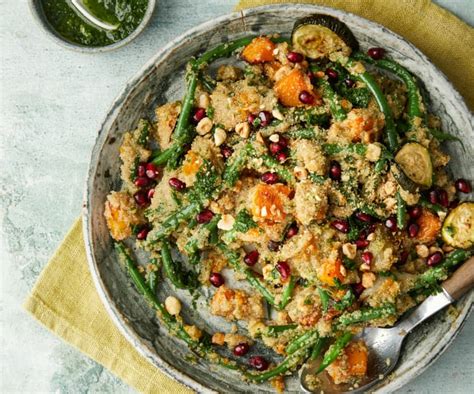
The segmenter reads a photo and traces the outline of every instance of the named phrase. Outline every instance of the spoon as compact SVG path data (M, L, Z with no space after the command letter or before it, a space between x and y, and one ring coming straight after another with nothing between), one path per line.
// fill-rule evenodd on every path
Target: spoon
M83 0L67 0L87 22L98 28L109 31L115 30L120 26L117 24L111 24L104 21L98 18L89 11L87 7L83 2Z
M471 257L459 268L455 272L450 278L443 282L441 292L435 295L430 296L405 318L392 328L365 328L362 333L353 338L363 340L369 349L369 354L367 370L367 375L358 385L348 384L334 384L329 376L324 372L318 375L318 388L314 391L308 386L308 378L314 377L314 372L320 363L321 359L309 362L300 369L300 383L302 391L309 393L316 392L333 393L362 393L382 380L394 369L398 361L403 340L412 330L422 322L459 298L474 286L474 257Z

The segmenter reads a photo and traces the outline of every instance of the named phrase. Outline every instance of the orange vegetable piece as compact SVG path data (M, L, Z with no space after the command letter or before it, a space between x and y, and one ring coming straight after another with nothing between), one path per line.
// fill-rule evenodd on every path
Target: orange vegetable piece
M416 238L419 242L426 243L433 242L439 234L441 227L441 222L438 216L427 209L423 209L420 217L416 221L419 226L419 230Z
M273 52L276 46L269 38L265 37L258 37L253 39L251 43L246 46L243 50L241 54L242 58L249 63L254 64L273 61L274 60L274 56Z
M253 216L264 221L281 222L285 219L286 215L284 211L284 199L290 195L291 189L284 185L280 184L269 185L264 184L257 185L253 196L252 211Z
M202 161L200 157L194 152L190 150L186 155L183 165L182 170L184 175L195 175L198 171L202 163Z
M351 376L364 376L367 371L368 355L368 351L366 347L363 342L351 342L344 350L347 357L348 365L348 371Z
M324 260L322 264L322 268L320 272L319 279L322 282L331 286L335 286L335 279L342 281L344 277L341 271L342 263L341 259L337 258L339 259L333 260Z
M319 102L319 95L315 92L308 76L303 73L300 69L293 69L291 72L284 76L275 83L274 88L275 94L283 105L290 107L304 106L305 104L301 102L299 97L302 91L306 91L314 96L315 100L314 101L315 104Z

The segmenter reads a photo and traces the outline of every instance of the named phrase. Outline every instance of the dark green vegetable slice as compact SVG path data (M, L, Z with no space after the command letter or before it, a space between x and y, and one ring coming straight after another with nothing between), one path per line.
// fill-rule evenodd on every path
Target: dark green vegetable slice
M399 185L405 190L412 193L416 192L418 190L419 186L408 177L399 166L395 163L393 163L391 167L391 173Z
M411 142L404 145L398 152L395 157L395 162L399 165L401 169L409 179L418 185L425 188L431 188L433 172L431 158L427 148L420 144L415 142Z
M291 35L293 48L298 52L302 53L307 57L315 59L327 56L330 53L342 49L343 45L337 45L338 41L343 41L339 44L343 43L354 51L358 50L359 46L358 42L350 29L341 21L331 16L322 14L314 14L296 21ZM325 48L324 41L336 42L336 46L331 48Z

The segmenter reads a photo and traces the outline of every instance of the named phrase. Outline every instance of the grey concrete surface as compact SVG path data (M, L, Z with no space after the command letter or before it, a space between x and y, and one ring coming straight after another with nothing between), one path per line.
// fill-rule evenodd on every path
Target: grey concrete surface
M69 346L40 326L20 308L22 303L48 259L80 211L84 179L91 149L100 123L109 106L126 82L154 52L172 38L197 24L231 11L236 2L232 0L160 0L151 24L144 34L128 46L118 51L100 55L86 55L65 50L51 42L33 22L26 0L0 0L0 217L1 221L0 252L0 336L0 393L28 393L47 392L70 393L129 393L134 392L105 369ZM399 392L405 393L471 393L474 373L474 320L472 316L454 343L430 369ZM444 0L437 2L468 22L474 25L474 2L470 0Z

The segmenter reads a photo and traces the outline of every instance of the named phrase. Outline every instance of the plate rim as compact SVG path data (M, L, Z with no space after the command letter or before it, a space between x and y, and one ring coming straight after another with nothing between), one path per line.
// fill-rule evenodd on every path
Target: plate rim
M406 44L421 58L428 62L444 83L448 85L461 107L460 112L470 116L472 124L472 115L460 93L437 66L411 42L384 26L378 23L349 12L330 7L308 4L280 3L250 8L225 14L200 24L184 32L154 53L148 61L126 82L125 86L116 97L109 108L97 134L90 157L84 191L82 215L83 233L88 263L93 281L102 303L115 325L127 340L139 353L170 378L186 386L199 392L211 393L215 392L195 380L184 371L178 369L163 359L146 344L126 321L102 279L94 254L94 240L92 236L91 216L89 212L89 197L93 192L93 183L100 152L106 142L107 132L121 106L133 90L133 86L151 72L155 65L166 59L173 49L198 33L214 27L228 20L235 20L250 15L291 8L307 12L326 12L332 15L343 15L371 25L371 27L383 30ZM394 379L389 377L385 379L386 383L375 391L383 394L398 389L422 373L435 362L450 345L458 334L470 315L474 298L474 290L467 294L468 301L441 341L429 351L419 364L420 368L413 368Z

